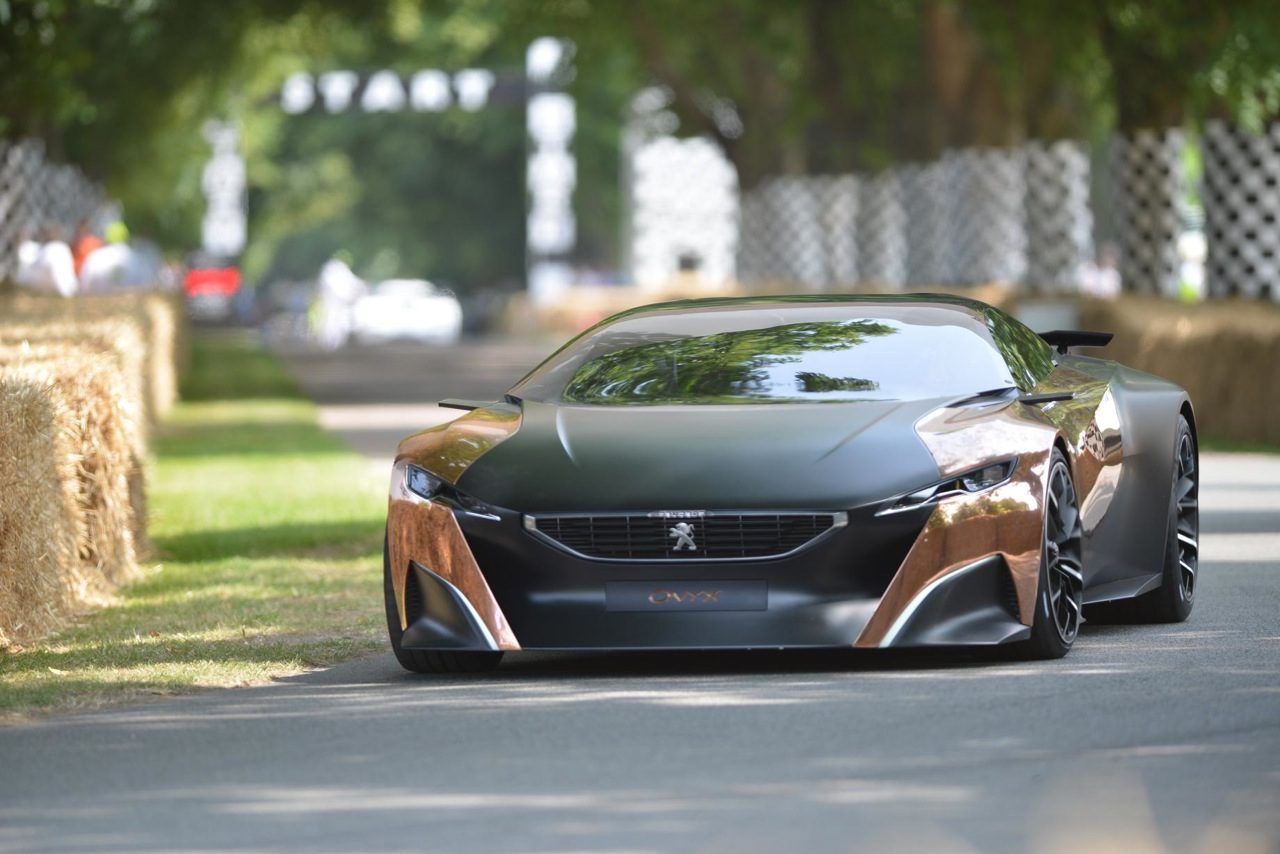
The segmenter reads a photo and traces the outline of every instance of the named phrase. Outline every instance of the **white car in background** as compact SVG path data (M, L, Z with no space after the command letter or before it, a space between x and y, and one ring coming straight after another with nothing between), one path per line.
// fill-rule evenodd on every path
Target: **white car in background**
M451 344L458 339L462 328L462 311L458 300L452 293L438 289L428 281L413 279L392 279L379 282L355 302L352 309L352 338L362 344L402 339Z

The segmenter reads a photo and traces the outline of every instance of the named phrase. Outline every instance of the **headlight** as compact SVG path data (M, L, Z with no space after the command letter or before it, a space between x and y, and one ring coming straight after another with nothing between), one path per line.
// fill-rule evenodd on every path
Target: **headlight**
M425 499L432 499L441 493L445 486L444 481L422 468L415 465L408 465L406 469L406 482L410 491Z
M1002 462L985 466L961 476L958 481L965 492L980 492L994 487L1009 479L1012 473L1016 460L1008 460Z
M990 490L1008 481L1016 467L1017 457L998 462L986 464L953 478L938 482L922 489L886 502L876 515L907 511L932 503L949 496L960 494L975 494Z
M425 499L444 502L471 514L493 519L499 518L493 508L481 501L461 491L441 478L418 466L410 464L405 467L405 482L409 491Z

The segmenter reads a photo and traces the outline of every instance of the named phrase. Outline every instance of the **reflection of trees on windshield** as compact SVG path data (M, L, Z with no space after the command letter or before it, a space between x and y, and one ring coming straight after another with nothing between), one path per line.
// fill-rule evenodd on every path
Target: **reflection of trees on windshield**
M850 377L833 377L820 373L808 371L802 371L795 374L798 390L808 393L817 393L837 391L871 391L879 388L879 383L873 380Z
M998 310L990 309L985 312L986 321L997 347L1014 377L1017 385L1025 391L1032 389L1053 370L1052 350L1039 336L1024 325Z
M808 322L674 339L622 348L596 357L583 364L565 386L563 400L578 403L608 403L721 402L795 399L802 392L839 391L864 391L876 388L874 381L843 377L831 377L811 371L797 372L794 385L781 386L768 374L772 367L802 361L806 353L847 351L863 343L867 338L895 334L898 330L891 325L869 320Z

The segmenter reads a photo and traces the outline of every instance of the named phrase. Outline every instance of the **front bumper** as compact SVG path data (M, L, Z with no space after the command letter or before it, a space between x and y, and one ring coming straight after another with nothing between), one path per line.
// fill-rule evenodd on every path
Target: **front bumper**
M416 531L389 536L407 649L681 649L948 645L999 643L1026 637L1013 576L1003 554L987 554L949 565L949 572L895 607L894 620L877 629L877 615L902 571L923 560L941 558L936 506L877 518L874 507L849 511L849 522L792 554L769 560L658 562L596 560L571 553L526 530L520 513L500 509L480 516L438 503L392 499L392 523L413 526ZM619 606L619 590L627 592L625 606Z

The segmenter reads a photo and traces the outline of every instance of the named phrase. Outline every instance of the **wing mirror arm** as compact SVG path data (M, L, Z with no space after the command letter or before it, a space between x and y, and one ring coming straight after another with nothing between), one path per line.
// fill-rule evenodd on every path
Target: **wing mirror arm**
M1019 395L1018 401L1027 405L1041 405L1055 402L1075 400L1075 392L1048 392L1050 393L1029 394Z
M441 407L466 411L470 411L486 407L492 405L493 401L482 401L476 400L454 399L451 398L438 401L437 405Z
M492 401L447 398L437 402L438 407L468 411L487 408L519 408L522 400L514 395L506 394L501 401Z

